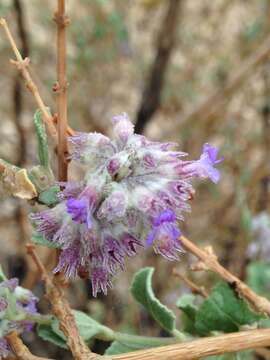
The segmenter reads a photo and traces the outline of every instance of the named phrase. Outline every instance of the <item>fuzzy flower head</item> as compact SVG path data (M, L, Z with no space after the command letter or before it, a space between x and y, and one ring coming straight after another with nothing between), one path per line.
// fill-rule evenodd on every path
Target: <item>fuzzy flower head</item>
M190 210L189 200L193 197L194 191L191 182L193 178L209 178L216 183L219 179L219 173L215 166L223 159L218 159L218 150L208 144L204 144L202 156L197 161L184 161L185 153L172 150L175 144L154 142L141 135L134 134L134 127L125 113L113 118L114 136L112 140L100 133L79 133L70 138L71 148L71 159L85 165L86 173L83 181L62 183L62 190L59 196L59 203L53 208L31 215L37 232L62 249L56 271L64 271L68 277L83 273L90 273L94 297L100 291L106 293L108 287L112 286L112 277L119 270L124 269L125 258L136 255L144 246L153 246L155 252L170 260L178 260L178 253L182 251L179 239L181 233L178 227L178 221L184 219L183 214Z
M0 283L0 358L4 358L11 355L11 350L7 342L4 337L12 331L15 331L20 333L26 331L31 331L34 324L30 319L33 315L37 314L36 304L38 299L28 290L18 286L18 281L15 277L9 280L5 279Z

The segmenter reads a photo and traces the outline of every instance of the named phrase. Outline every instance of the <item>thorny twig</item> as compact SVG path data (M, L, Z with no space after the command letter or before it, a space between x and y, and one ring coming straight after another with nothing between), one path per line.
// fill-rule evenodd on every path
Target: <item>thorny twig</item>
M65 13L65 0L58 0L58 6L57 11L55 14L54 19L57 25L57 82L54 87L54 89L57 94L57 112L58 148L58 175L59 181L67 181L67 169L68 165L67 161L66 156L68 152L67 139L67 129L68 125L67 120L67 86L68 86L66 78L66 28L69 22L69 19Z
M16 332L12 332L6 336L6 338L14 353L15 354L17 359L22 360L51 360L51 359L40 357L33 355L29 350L24 344Z
M217 257L214 253L211 247L205 249L201 249L185 237L181 236L180 240L182 245L184 249L188 251L197 257L200 261L192 268L195 270L208 270L212 271L216 273L223 279L233 286L238 293L247 300L257 311L270 315L270 302L265 298L258 295L252 290L243 282L238 278L222 266L218 261Z
M173 275L181 279L191 290L193 294L197 294L203 296L201 297L207 298L208 296L208 294L204 287L196 285L193 281L188 278L178 270L175 267L172 272Z
M7 23L5 19L0 18L0 24L4 29L13 51L16 57L16 60L11 60L11 63L14 64L21 73L25 81L27 87L34 97L38 106L41 111L43 115L44 120L47 125L49 132L56 142L57 134L54 124L54 121L42 99L37 87L32 78L29 71L29 67L30 59L28 58L23 59L14 39L11 33ZM70 135L74 134L74 131L68 127L68 132Z
M49 275L46 270L44 266L41 262L35 250L35 246L31 244L27 244L27 253L31 256L39 271L45 284L46 292L47 297L50 302L52 307L52 311L59 321L60 327L67 339L67 344L75 360L93 360L99 357L89 349L80 335L75 320L74 316L70 307L66 299L65 298L62 290L59 286Z

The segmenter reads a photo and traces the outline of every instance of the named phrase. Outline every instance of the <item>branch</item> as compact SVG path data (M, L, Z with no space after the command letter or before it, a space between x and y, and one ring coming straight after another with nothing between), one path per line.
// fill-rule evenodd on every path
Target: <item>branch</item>
M0 18L0 24L4 29L7 37L11 45L13 51L16 57L16 60L11 60L11 63L14 64L21 73L25 81L27 87L34 97L38 107L41 111L43 115L44 122L47 124L48 130L50 134L54 139L56 141L57 134L56 130L54 126L54 121L42 99L39 92L37 87L32 78L28 69L30 61L28 57L24 59L20 53L13 37L10 31L7 23L5 19ZM73 130L69 128L68 131L69 135L75 134Z
M25 162L26 158L26 151L27 135L25 131L24 127L22 123L22 117L23 105L21 81L19 72L14 77L13 93L14 115L15 124L18 132L20 145L20 151L18 155L18 160L16 164L18 166L23 166ZM28 35L26 30L24 13L24 9L22 4L20 0L13 0L13 7L15 11L17 23L17 29L20 41L21 48L21 52L24 58L29 56L29 46ZM17 210L20 212L20 209Z
M139 134L143 132L144 128L160 105L160 100L165 74L174 45L178 21L179 7L181 3L181 0L168 0L168 9L165 17L163 21L159 32L156 56L151 70L149 80L145 87L143 94L142 101L139 109L135 126L135 132Z
M234 275L232 274L219 263L217 257L213 252L211 248L201 249L185 237L182 235L180 239L182 247L197 257L200 261L197 265L195 270L210 270L216 273L223 279L233 286L239 294L245 298L257 311L270 315L270 302L265 298L258 295L252 290L243 282Z
M130 353L113 356L113 360L133 360L137 359L144 360L191 360L203 358L207 356L223 354L229 352L236 352L249 349L254 349L269 346L270 344L270 329L262 329L258 330L246 331L222 335L214 337L209 337L189 342L150 349L146 349Z
M172 128L167 131L163 131L162 136L167 137L174 136L183 126L187 124L191 127L193 122L198 121L203 122L215 114L218 110L233 94L246 79L251 72L252 69L256 68L263 63L268 60L270 52L270 35L264 41L257 49L257 50L239 64L237 64L235 72L230 76L227 82L223 88L219 88L216 90L208 97L204 100L193 110L185 114L180 118L178 123L174 124L173 128Z
M197 286L194 282L189 279L183 274L175 268L174 268L172 272L173 275L181 279L191 290L193 294L197 294L202 296L202 297L206 298L208 297L208 293L207 292L203 286Z
M16 356L17 359L22 360L53 360L51 359L45 358L36 356L32 354L31 353L27 347L24 344L16 332L13 332L6 336L6 338L13 351Z
M67 339L67 344L75 360L93 360L99 357L96 353L91 352L80 335L79 331L76 324L72 311L67 301L64 296L62 289L52 279L47 272L44 266L41 262L38 256L35 251L35 247L31 244L27 244L27 253L31 256L41 275L44 282L45 282L46 294L51 304L53 313L59 321L60 327Z
M57 25L57 83L54 87L54 89L57 93L57 107L58 115L57 113L58 147L58 175L59 181L67 181L67 169L68 165L67 161L66 156L68 152L67 139L67 127L68 129L67 120L67 91L66 68L66 28L69 22L69 18L65 15L65 0L58 0L58 8L55 14L54 19Z

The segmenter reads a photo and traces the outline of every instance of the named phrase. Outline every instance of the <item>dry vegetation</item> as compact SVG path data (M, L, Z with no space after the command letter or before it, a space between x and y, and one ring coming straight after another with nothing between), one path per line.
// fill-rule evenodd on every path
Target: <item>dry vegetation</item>
M219 146L225 159L221 168L223 178L217 187L205 183L197 187L192 213L188 215L183 230L188 237L201 244L212 244L222 264L244 280L247 261L246 251L251 238L250 219L258 213L269 209L270 89L270 64L267 56L270 51L270 0L214 0L179 0L178 16L170 55L161 87L160 102L144 128L145 133L153 139L178 141L181 149L194 157L199 155L202 144L206 142ZM135 122L146 98L144 94L158 53L159 42L170 0L68 0L68 10L72 20L68 30L68 66L69 100L68 118L70 126L76 130L97 131L110 134L110 117L125 110ZM171 274L174 264L165 261L149 252L129 262L127 270L115 282L114 288L107 297L91 298L87 281L79 280L71 284L68 293L72 306L92 313L98 319L116 329L138 329L145 335L158 335L158 329L145 313L140 313L126 291L133 273L142 266L154 265L158 274L155 286L156 292L171 308L180 294L188 291L186 285ZM46 102L56 111L54 94L51 89L55 79L55 29L51 17L55 1L2 0L0 4L0 13L7 18L24 55L30 56L34 77ZM36 161L32 117L36 107L32 98L24 89L19 75L8 61L12 55L5 37L0 35L1 90L0 157L19 165L26 166ZM0 214L0 260L12 276L18 276L27 287L35 284L34 270L25 253L25 245L31 235L26 210L19 201L8 198L2 192ZM67 353L52 346L41 349L38 340L26 338L31 348L41 355L62 359L70 359ZM210 284L210 275L191 273L197 283ZM191 260L187 254L177 266L186 270ZM93 348L96 352L104 347L104 343L96 341ZM80 170L70 167L70 177L76 177ZM39 249L42 260L46 260L46 250ZM165 39L173 35L167 31ZM36 293L42 290L36 285Z

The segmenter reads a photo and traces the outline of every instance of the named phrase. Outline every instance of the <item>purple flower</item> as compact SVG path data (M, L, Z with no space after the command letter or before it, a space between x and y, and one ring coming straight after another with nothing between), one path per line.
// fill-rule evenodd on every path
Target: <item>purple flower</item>
M100 207L97 213L97 218L99 219L103 219L110 222L111 221L117 218L120 218L124 216L126 210L127 204L127 202L126 197L124 192L116 191L109 196L101 203Z
M143 247L143 245L141 241L130 234L126 233L127 234L123 234L123 235L120 241L121 241L121 245L123 250L126 254L127 255L131 257L137 254L137 249L141 247Z
M220 174L219 172L214 166L218 164L224 160L224 158L223 157L219 159L218 158L218 149L209 145L210 144L204 144L203 148L203 152L199 160L192 162L186 166L186 169L190 172L191 172L193 176L197 176L203 178L210 178L211 181L217 184L220 179Z
M40 212L31 216L37 232L41 234L49 241L61 247L62 251L55 271L62 271L68 276L74 276L83 272L90 274L94 296L101 291L106 293L107 287L111 287L113 276L119 271L124 269L125 258L136 255L146 245L152 245L155 252L171 260L178 260L178 253L182 251L179 239L181 233L176 222L184 220L184 214L190 210L189 200L193 198L194 192L191 179L199 177L208 177L216 183L219 178L219 173L215 166L223 160L218 158L218 150L205 143L200 159L196 161L184 160L185 153L173 150L174 143L163 143L152 141L141 135L134 134L134 126L130 121L126 113L113 117L114 136L112 140L102 134L92 133L80 133L70 138L71 148L71 159L84 164L85 177L79 182L74 181L60 184L63 188L59 196L59 202L54 208Z
M5 358L9 356L12 356L12 352L10 347L6 339L4 338L0 338L0 359Z
M181 232L176 224L176 215L171 209L167 209L153 219L153 229L149 234L146 241L148 246L154 245L154 248L156 252L161 254L169 260L177 260L178 258L176 252L183 252L183 251L180 245L179 238L181 236Z
M13 279L2 281L0 284L0 312L2 312L1 317L5 317L6 324L4 329L2 329L2 334L5 335L14 330L20 332L27 331L31 331L34 325L33 321L27 319L28 315L32 315L37 313L37 309L36 305L38 300L32 293L32 292L19 286L18 285L18 279L14 278ZM0 355L1 353L1 344L0 346ZM22 320L18 320L19 317Z

